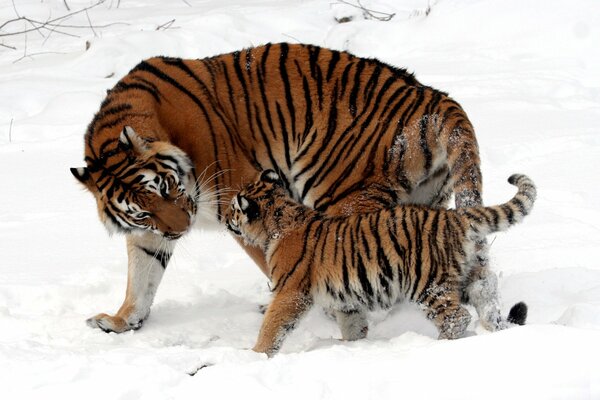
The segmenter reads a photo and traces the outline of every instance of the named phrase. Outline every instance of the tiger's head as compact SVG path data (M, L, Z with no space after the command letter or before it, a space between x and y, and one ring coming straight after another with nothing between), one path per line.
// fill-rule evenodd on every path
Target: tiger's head
M110 232L137 233L152 232L168 239L176 239L182 236L191 226L196 213L199 194L192 162L182 150L170 143L159 141L149 141L141 137L130 127L126 126L121 133L117 146L108 151L109 155L99 159L86 156L87 167L71 168L72 173L96 198L100 219Z
M248 244L261 247L269 240L269 236L273 234L273 228L276 223L273 218L277 212L275 201L279 198L287 198L287 194L282 181L278 174L272 170L264 170L257 181L248 185L235 195L232 199L226 214L226 226L234 234L239 236Z

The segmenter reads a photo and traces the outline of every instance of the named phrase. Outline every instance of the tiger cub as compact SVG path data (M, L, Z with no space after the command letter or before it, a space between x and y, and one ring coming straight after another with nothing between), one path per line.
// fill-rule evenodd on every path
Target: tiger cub
M531 210L536 197L536 187L526 175L513 175L507 180L518 187L518 193L507 203L491 207L479 206L450 210L404 205L369 213L330 217L297 202L287 196L283 183L276 172L269 170L262 173L258 181L247 186L233 197L226 218L227 227L248 244L260 247L266 254L274 296L267 310L254 350L271 356L278 351L286 335L314 302L345 315L376 309L386 309L402 298L419 304L437 327L440 339L456 339L463 335L471 319L469 312L461 305L461 292L473 261L483 249L477 245L487 234L504 230L523 219ZM526 322L527 306L521 302L512 307L508 317L509 322L522 325Z

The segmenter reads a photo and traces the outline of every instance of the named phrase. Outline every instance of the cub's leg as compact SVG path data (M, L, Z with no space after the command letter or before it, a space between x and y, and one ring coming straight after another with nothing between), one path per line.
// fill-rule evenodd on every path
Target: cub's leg
M273 299L266 312L259 334L256 344L253 349L253 351L265 353L270 357L277 353L281 346L283 341L288 333L293 330L300 319L310 308L313 302L311 296L302 292L294 290L285 290L275 294Z
M462 337L470 322L471 316L469 312L461 305L459 291L450 289L451 285L442 285L440 288L428 290L428 295L423 299L421 299L417 302L425 309L428 318L434 322L439 332L439 339L456 339Z
M335 313L336 319L341 331L343 340L353 341L365 338L368 332L368 322L366 316L366 312L363 310L356 310L342 311L336 310Z
M103 331L120 333L128 330L139 329L149 314L152 303L166 267L172 254L175 244L175 240L168 240L152 233L146 233L142 235L127 235L128 264L128 275L125 299L121 307L115 315L99 314L87 320L87 324L91 327L102 329Z
M471 315L464 307L459 304L456 304L440 313L434 319L435 323L439 330L439 339L457 339L463 336L471 320Z

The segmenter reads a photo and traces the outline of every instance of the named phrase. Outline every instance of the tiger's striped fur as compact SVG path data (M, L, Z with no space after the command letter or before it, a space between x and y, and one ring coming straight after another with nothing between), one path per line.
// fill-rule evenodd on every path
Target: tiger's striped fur
M274 297L266 312L257 343L254 350L272 355L277 352L286 334L314 302L341 313L350 313L358 311L389 308L401 298L418 303L438 327L440 338L453 339L461 337L470 321L471 315L461 304L462 288L481 249L476 244L488 234L503 230L520 221L531 211L536 197L536 189L532 181L524 175L512 175L508 181L518 187L518 192L508 203L491 207L476 206L452 210L433 209L420 206L399 206L368 213L337 217L328 217L289 198L278 175L270 170L262 173L259 180L243 189L233 198L227 217L227 228L251 244L262 248L267 256ZM521 325L525 322L526 306L520 302L513 309L511 319Z
M101 220L112 230L126 233L129 269L126 299L116 315L101 314L89 320L89 325L116 332L139 327L148 313L163 272L174 249L175 239L188 231L201 214L218 223L232 194L227 190L252 181L257 172L270 167L279 173L289 194L304 204L330 215L345 215L407 203L443 207L454 192L457 207L480 205L482 185L477 144L472 126L460 105L445 93L419 83L412 74L375 60L309 45L280 43L267 45L203 59L189 60L165 57L150 58L137 65L110 90L85 134L85 167L72 169L73 174L95 195ZM499 314L492 275L483 252L473 282L493 289L470 299L490 326L499 326ZM266 274L266 264L261 250L247 245L246 250ZM175 193L164 195L159 186L170 180L169 187L179 187L176 202L171 201ZM195 183L194 169L212 179Z

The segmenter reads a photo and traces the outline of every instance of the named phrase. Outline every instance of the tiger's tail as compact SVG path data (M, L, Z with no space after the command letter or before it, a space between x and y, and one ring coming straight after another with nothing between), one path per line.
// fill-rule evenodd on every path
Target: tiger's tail
M467 219L473 234L480 238L488 234L500 231L505 231L511 226L520 222L529 214L534 204L537 195L537 191L535 185L531 179L525 175L521 174L513 174L508 178L508 182L518 187L518 191L514 197L506 203L499 205L487 207L479 206L456 210Z

